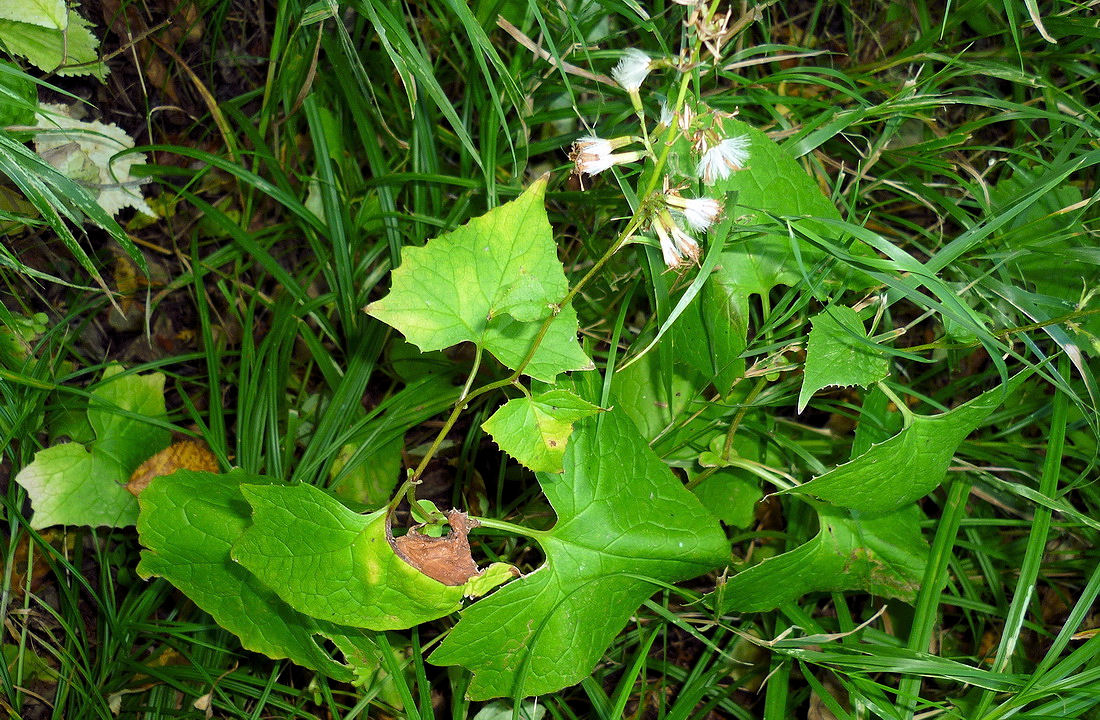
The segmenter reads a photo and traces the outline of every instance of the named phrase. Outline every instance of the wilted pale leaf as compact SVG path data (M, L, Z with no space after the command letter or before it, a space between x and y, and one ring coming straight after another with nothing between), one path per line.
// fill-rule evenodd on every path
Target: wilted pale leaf
M43 103L37 119L38 130L34 136L35 151L60 172L98 193L96 199L100 206L113 216L125 207L132 207L148 215L153 214L143 197L139 186L148 180L131 175L131 170L135 164L145 164L146 156L142 153L128 153L115 157L119 153L134 147L134 140L117 126L96 121L86 122L70 118L67 106Z

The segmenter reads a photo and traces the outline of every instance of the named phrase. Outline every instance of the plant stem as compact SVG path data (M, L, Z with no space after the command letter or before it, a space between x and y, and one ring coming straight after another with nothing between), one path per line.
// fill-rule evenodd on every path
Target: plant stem
M537 530L500 520L483 517L475 517L481 527L489 528L535 539L548 535L547 531Z

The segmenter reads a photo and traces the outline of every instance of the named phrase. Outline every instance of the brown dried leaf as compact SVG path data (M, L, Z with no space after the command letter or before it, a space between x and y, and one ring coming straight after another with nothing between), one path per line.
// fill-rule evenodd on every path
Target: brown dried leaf
M169 475L181 469L218 473L219 469L216 459L204 442L193 440L185 440L171 445L145 461L135 470L126 486L127 490L137 497L154 478L164 475Z
M452 532L446 536L435 538L422 534L419 530L422 525L412 527L405 536L394 539L387 520L387 533L390 543L397 555L424 574L446 585L459 586L480 573L473 559L468 539L468 531L479 524L477 520L469 518L467 514L453 508L446 516Z

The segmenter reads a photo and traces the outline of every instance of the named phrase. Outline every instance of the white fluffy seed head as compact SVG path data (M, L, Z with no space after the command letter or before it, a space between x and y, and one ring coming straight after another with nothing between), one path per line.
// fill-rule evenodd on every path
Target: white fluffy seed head
M684 199L682 208L682 212L690 228L698 232L705 232L718 217L722 209L721 203L714 199L706 197Z
M697 166L697 175L708 185L728 177L732 171L741 169L746 165L749 158L749 148L750 140L746 134L725 139L704 152Z
M644 80L652 69L652 60L646 53L633 48L625 50L623 57L611 72L613 78L621 87L629 92L637 92Z
M586 136L578 139L574 142L570 158L574 162L575 172L594 175L609 168L614 164L612 143L608 140L593 136Z
M692 236L681 229L666 209L658 214L653 221L653 227L659 238L663 259L667 267L672 268L690 262L697 263L700 256L700 248L697 241Z

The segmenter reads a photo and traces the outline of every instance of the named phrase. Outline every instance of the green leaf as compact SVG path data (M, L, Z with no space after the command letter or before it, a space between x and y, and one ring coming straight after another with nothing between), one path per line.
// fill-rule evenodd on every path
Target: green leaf
M728 525L741 528L748 528L753 522L756 503L763 497L760 481L744 472L725 468L717 470L692 490L705 507L709 508L719 519Z
M361 462L348 472L344 472L346 465L355 455L359 445L347 444L341 447L331 467L330 475L334 480L329 489L339 498L371 508L378 508L389 501L400 477L404 442L404 435L398 434L393 439L378 446L367 462Z
M803 382L798 401L797 411L801 413L814 393L825 387L858 385L865 387L885 378L890 371L886 354L869 340L862 321L855 310L844 306L830 306L811 320L812 327L808 340Z
M1025 370L999 386L950 411L934 416L914 415L909 425L890 439L875 445L855 459L787 492L808 494L835 505L870 514L884 513L899 509L932 491L942 482L956 449L1032 371Z
M470 341L490 352L507 367L515 369L528 354L543 321L552 313L552 307L566 296L568 287L544 207L545 178L540 179L516 199L486 213L454 231L435 238L420 248L404 248L402 265L392 272L391 293L366 308L368 313L402 332L407 340L426 352ZM570 305L561 309L524 373L551 383L560 372L593 367L576 340L578 328L575 310Z
M679 482L648 446L621 411L614 410L580 422L565 454L563 475L536 475L559 520L552 530L538 536L547 564L470 606L429 660L437 665L462 665L475 673L467 693L472 699L540 695L576 683L587 675L638 606L657 589L655 582L674 582L694 577L722 565L728 559L728 544L715 519Z
M727 435L723 432L715 435L708 444L708 449L698 455L698 464L705 468L715 468L713 474L694 487L692 491L708 509L727 525L744 528L753 523L756 503L763 497L760 478L745 470L742 461L746 459L767 464L778 460L761 455L761 447L744 433L735 434L728 459L723 458Z
M461 607L463 587L445 585L425 575L397 555L387 539L386 509L360 516L315 486L303 484L294 486L244 485L241 490L253 509L253 523L235 543L232 556L293 608L315 618L350 626L379 630L407 628L454 612Z
M105 369L103 382L91 391L92 405L86 413L96 439L87 445L72 442L54 446L36 453L33 462L22 469L15 479L27 490L34 510L30 525L36 529L61 524L124 527L136 524L138 508L136 500L124 487L133 471L145 460L168 445L171 437L170 431L149 424L148 419L162 420L166 415L163 390L164 374L130 375L110 380L122 370L116 365Z
M556 389L539 395L513 399L504 404L481 426L502 449L533 471L560 473L567 442L573 430L573 423L598 412L600 408L564 389Z
M770 558L732 577L711 596L719 612L759 612L773 609L811 592L836 592L848 590L861 590L881 596L913 602L922 578L929 548L921 535L919 523L923 516L915 505L874 519L852 517L842 510L819 508L821 529L813 539L792 551Z
M0 19L31 24L42 27L63 30L67 24L67 14L64 0L11 0L0 5Z
M11 55L24 57L33 65L44 71L53 72L60 76L94 75L102 81L108 73L108 67L100 61L96 50L100 42L90 30L90 23L74 11L69 11L67 27L52 27L0 18L0 42Z
M35 109L37 105L37 87L31 78L23 73L15 66L9 63L0 61L0 127L15 125L32 125L35 121Z
M612 380L612 404L623 410L647 441L652 442L667 432L686 412L705 384L705 380L693 368L679 364L669 373L661 367L658 352L650 352L634 363L615 374Z
M722 395L728 394L736 380L744 375L746 367L745 359L739 356L747 348L748 308L748 295L729 284L726 273L720 267L708 277L696 299L690 304L674 327L672 335L676 357L691 366L712 382Z
M354 668L333 659L319 644L318 637L331 639L353 665L370 669L378 662L363 631L317 620L292 609L247 570L230 559L230 548L250 524L250 510L239 488L246 483L253 487L275 481L237 469L223 475L183 470L155 479L140 495L139 538L144 548L137 571L142 578L163 577L182 591L221 626L239 637L244 648L278 659L287 658L300 665L349 683L357 676Z

